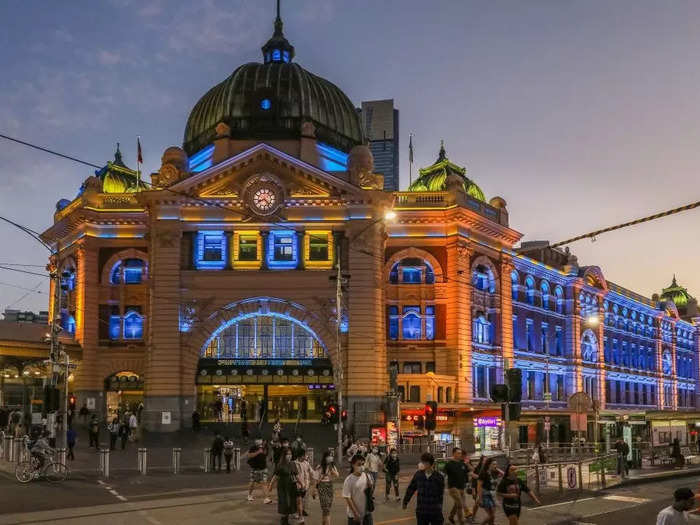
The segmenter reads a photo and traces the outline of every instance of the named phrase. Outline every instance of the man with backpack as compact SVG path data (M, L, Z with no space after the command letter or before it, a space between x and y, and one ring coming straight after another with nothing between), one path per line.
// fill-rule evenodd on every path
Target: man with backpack
M250 480L248 496L248 501L254 501L253 492L256 486L260 484L265 492L265 485L267 482L267 454L263 445L262 439L257 438L247 454L247 462L250 468Z

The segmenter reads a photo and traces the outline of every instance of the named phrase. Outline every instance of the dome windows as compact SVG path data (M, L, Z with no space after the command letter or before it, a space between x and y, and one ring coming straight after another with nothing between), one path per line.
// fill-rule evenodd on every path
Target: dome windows
M269 98L265 98L260 101L260 108L265 111L266 111L270 110L271 106L271 102Z

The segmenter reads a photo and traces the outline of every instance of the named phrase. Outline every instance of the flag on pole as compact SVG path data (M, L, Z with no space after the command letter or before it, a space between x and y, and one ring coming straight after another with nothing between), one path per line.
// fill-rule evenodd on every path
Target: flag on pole
M412 165L414 158L414 154L412 140L412 134L410 134L409 137L409 161Z
M142 151L140 141L140 137L137 137L137 162L140 164L144 163L143 162Z

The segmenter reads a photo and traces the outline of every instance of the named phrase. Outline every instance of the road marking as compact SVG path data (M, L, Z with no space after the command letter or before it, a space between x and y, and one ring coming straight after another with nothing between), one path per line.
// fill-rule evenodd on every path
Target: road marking
M98 480L98 484L107 491L121 501L127 501L127 498L121 495L109 485L103 481L102 480Z
M639 504L644 503L651 501L651 499L647 498L640 498L628 496L620 495L605 495L602 499L614 501L619 501L624 502L635 503Z
M397 523L415 520L415 516L410 516L412 517L408 517L390 520L384 521L376 522L376 525L383 525Z
M547 505L543 505L535 507L527 508L528 511L534 511L542 509L554 507L562 505L570 504L574 504L580 502L597 499L593 497L584 498L556 503Z

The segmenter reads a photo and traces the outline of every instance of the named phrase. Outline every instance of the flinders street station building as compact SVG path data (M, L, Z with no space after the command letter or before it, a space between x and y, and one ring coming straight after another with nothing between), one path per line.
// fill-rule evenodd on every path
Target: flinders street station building
M273 37L262 48L262 61L243 64L197 100L185 125L182 145L165 149L160 169L143 180L122 161L121 153L84 181L77 197L58 201L53 223L41 236L57 250L53 261L61 268L61 290L50 306L51 318L61 317L63 342L79 357L70 388L81 405L106 415L122 406L143 403L142 422L148 431L168 432L190 426L195 408L203 421L240 422L242 405L248 417L316 425L340 388L348 412L348 424L357 436L414 439L425 434L419 417L427 400L438 402L436 439L459 439L480 449L497 448L506 429L513 442L568 441L578 432L588 440L626 433L657 443L695 441L700 420L698 408L698 317L696 300L676 281L651 299L607 280L603 268L580 265L573 253L550 248L546 242L520 244L521 235L511 223L504 197L487 198L461 165L463 155L435 143L436 161L422 169L407 191L384 191L383 176L376 174L356 106L337 86L301 67L277 17ZM522 371L520 419L503 424L500 404L491 400L491 386L503 383L505 367Z

